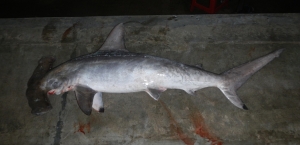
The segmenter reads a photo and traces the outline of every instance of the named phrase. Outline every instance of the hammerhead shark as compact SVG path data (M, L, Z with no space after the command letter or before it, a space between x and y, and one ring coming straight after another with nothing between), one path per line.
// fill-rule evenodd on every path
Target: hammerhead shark
M249 62L241 65L219 74L206 71L197 66L188 65L167 59L145 54L129 52L126 48L124 40L124 27L122 23L115 26L99 50L93 53L77 57L69 60L54 68L42 79L40 88L45 91L50 95L54 94L58 95L64 92L71 91L75 91L78 104L81 109L85 114L90 115L93 107L97 111L103 112L104 108L102 98L102 92L109 93L126 93L143 91L149 94L153 99L158 100L163 92L169 89L179 89L183 90L189 94L194 95L197 90L208 87L218 87L228 100L237 107L242 109L249 110L236 94L236 90L250 77L256 72L275 58L279 56L283 49L278 50Z

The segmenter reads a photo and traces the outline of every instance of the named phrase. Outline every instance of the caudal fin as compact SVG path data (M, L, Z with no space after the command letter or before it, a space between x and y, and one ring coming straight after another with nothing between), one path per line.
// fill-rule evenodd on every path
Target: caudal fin
M244 103L240 100L236 93L236 90L249 78L256 72L271 61L276 57L278 57L283 50L282 48L271 53L261 57L249 62L229 70L221 74L221 75L223 79L223 83L219 86L218 87L229 100L232 103L239 108L243 109L248 110L248 109Z

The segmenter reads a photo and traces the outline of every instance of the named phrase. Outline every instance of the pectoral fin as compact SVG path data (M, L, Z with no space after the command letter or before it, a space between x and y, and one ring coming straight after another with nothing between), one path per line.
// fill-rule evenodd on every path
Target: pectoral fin
M158 100L160 97L161 93L165 91L167 89L156 89L148 88L146 91L153 99Z
M80 108L86 115L90 115L92 110L93 99L95 95L97 92L92 89L88 87L82 86L76 86L74 90L75 90L75 94L76 96L77 102Z

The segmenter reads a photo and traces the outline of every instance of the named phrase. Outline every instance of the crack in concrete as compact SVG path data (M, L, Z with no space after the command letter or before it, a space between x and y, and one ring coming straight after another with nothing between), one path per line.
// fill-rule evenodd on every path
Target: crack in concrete
M62 130L63 126L63 123L61 115L65 108L67 101L66 99L67 97L68 92L65 92L62 96L62 100L61 102L62 108L59 113L59 119L56 126L56 134L54 138L54 142L53 145L60 145L61 137ZM72 59L76 57L76 49L77 45L76 45L73 51L70 56L70 59ZM75 27L75 24L72 26Z
M63 100L61 102L62 108L60 112L59 113L59 119L56 126L56 134L54 138L54 143L52 144L56 145L60 145L61 136L63 125L62 116L61 118L62 111L64 111L66 104L67 100L66 99L68 93L67 92L63 94L62 97Z

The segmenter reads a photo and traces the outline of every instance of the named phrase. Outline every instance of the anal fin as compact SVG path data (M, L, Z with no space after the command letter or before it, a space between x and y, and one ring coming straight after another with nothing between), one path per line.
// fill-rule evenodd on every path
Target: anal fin
M92 111L92 109L93 99L95 95L97 92L90 88L85 86L76 86L74 90L75 90L75 94L76 96L77 102L80 108L86 115L90 115Z
M193 90L185 90L185 92L193 96L195 96L195 91Z
M161 93L165 91L167 89L155 89L149 88L145 91L155 100L158 100L160 97Z

